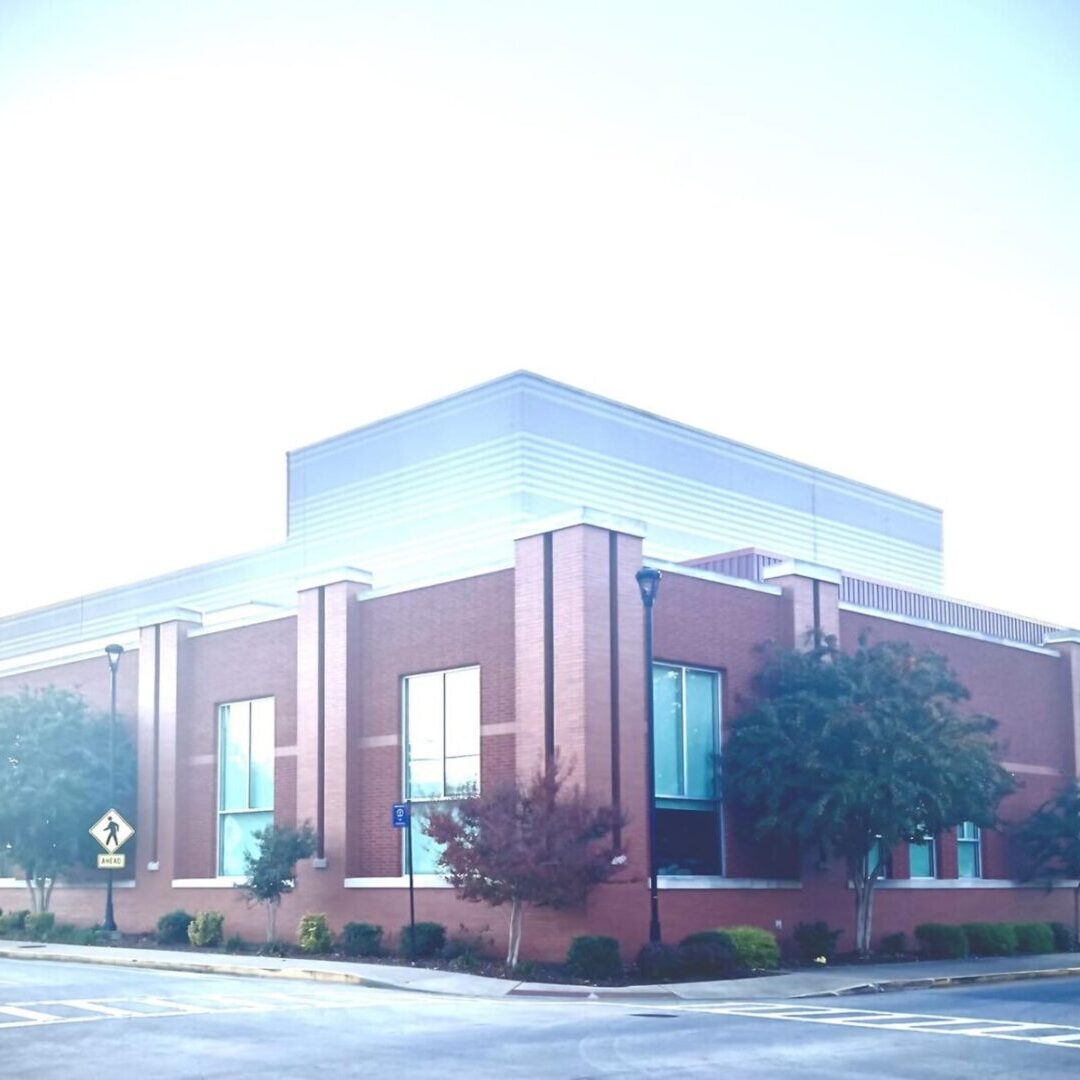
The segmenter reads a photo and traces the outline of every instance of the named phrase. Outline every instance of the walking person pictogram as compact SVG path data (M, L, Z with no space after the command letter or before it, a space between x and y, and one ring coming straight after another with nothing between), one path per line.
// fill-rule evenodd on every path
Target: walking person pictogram
M118 836L119 826L110 814L107 819L106 834L104 845L107 849L111 841L114 850L119 846Z

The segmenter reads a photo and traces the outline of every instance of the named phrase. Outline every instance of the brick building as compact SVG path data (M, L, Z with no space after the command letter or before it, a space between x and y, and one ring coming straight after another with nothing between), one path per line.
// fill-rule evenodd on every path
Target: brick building
M305 911L325 911L336 929L348 920L379 922L391 932L408 919L403 837L391 824L390 806L409 794L418 809L515 776L527 779L553 745L592 799L624 807L629 861L621 879L595 891L585 912L529 913L524 949L533 956L561 956L575 932L610 933L631 953L647 938L644 615L634 574L645 564L663 571L655 612L657 845L665 939L712 926L748 922L788 932L797 921L826 919L852 940L853 899L838 865L786 864L740 835L713 796L707 769L760 663L755 647L767 640L793 645L815 624L850 647L862 632L943 652L972 693L971 708L997 717L1008 767L1022 783L1001 808L1007 822L1021 819L1079 771L1080 634L941 597L941 523L938 511L522 372L289 455L289 533L279 547L0 620L0 693L49 684L80 689L98 707L108 705L107 641L125 645L118 673L119 710L135 734L140 758L136 873L117 890L116 919L124 930L149 929L169 909L223 910L228 932L260 937L262 919L232 890L250 833L268 822L313 824L320 848L284 905L279 925L289 931ZM1018 883L1006 833L962 829L896 852L876 903L875 932L906 930L927 919L1068 919L1069 895ZM502 914L461 902L432 872L436 852L416 832L417 917L504 934ZM60 917L88 923L101 917L101 887L60 885L52 901Z

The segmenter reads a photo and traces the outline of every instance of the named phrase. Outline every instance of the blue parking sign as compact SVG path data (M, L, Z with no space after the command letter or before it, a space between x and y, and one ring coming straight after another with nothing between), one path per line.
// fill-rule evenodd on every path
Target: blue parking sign
M409 822L409 809L408 804L404 803L392 804L392 823L395 828L404 828L408 826Z

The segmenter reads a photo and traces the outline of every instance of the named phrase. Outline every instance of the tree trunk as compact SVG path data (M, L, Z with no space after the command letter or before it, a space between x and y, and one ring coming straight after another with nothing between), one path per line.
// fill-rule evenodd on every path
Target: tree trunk
M870 953L874 891L877 878L876 873L877 867L871 868L867 865L868 860L864 859L849 863L848 869L855 896L855 936L856 948L860 956L866 956Z
M1074 947L1080 945L1080 881L1074 891Z
M511 970L517 966L519 955L522 934L523 916L523 903L515 898L511 903L508 938L507 966Z
M29 872L25 872L24 875L27 888L29 893L31 909L34 913L37 913L37 896L35 891L34 880Z
M275 941L277 904L274 900L267 901L267 942Z

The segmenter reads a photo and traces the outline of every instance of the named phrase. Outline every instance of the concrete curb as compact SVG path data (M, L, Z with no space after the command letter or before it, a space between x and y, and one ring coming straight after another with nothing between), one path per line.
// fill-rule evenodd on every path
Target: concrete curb
M343 971L326 971L308 968L261 967L193 961L163 960L154 958L108 956L108 949L102 949L102 955L84 955L34 952L21 949L0 948L0 958L77 963L129 968L136 967L149 970L160 970L259 978L275 978L357 985L381 989L410 989L397 983L377 980ZM433 992L416 988L413 992Z
M1080 976L1080 966L1022 971L991 972L974 974L891 980L874 983L864 983L828 990L816 991L794 995L793 998L836 997L919 989L934 989L973 985Z

